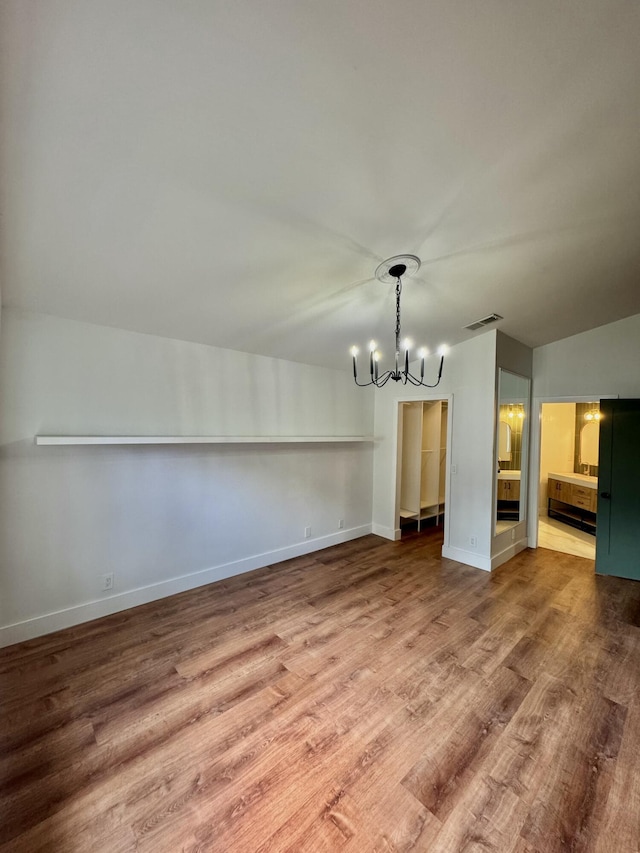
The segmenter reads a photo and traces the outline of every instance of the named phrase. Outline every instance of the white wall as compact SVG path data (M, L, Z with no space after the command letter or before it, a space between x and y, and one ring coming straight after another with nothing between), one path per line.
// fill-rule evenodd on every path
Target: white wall
M622 397L640 397L640 314L535 349L533 361L533 394L535 398L546 399L568 397L583 397L594 399L613 394Z
M0 644L13 642L369 532L371 519L372 449L370 444L243 446L35 447L35 434L322 435L373 434L373 401L371 395L354 394L351 374L139 334L4 308L0 346ZM114 596L100 593L100 574L115 572ZM311 540L303 540L304 526L312 526ZM338 519L345 519L345 529L338 532Z
M445 536L444 555L481 568L489 568L491 549L491 503L493 452L493 424L495 381L495 358L496 338L493 330L451 348L445 360L444 370L440 386L432 390L388 383L385 388L375 393L375 429L373 519L373 531L392 539L396 534L395 503L397 452L397 414L399 400L450 398L449 416L451 427L451 440L448 446L448 472L454 464L457 473L450 475L447 485L447 522ZM477 538L477 547L470 546L471 537Z
M533 358L533 387L534 411L542 401L551 401L555 398L597 400L603 397L640 397L640 314L534 349ZM538 477L532 478L530 485L530 505L537 506L540 500ZM539 463L540 446L536 436L533 437L533 464ZM532 542L536 541L537 518L530 518L529 537Z

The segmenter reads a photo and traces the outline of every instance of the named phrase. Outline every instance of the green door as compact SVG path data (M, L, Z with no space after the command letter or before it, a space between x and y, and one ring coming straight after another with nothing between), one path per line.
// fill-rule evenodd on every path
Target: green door
M596 573L640 580L640 399L622 400L601 400L600 405L601 416L600 427L599 466L596 547Z

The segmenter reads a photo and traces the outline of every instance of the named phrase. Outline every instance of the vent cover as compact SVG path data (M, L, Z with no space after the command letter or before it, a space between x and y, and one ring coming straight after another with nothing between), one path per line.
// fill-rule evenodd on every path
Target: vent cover
M495 313L493 313L464 327L465 329L472 330L476 330L495 322L504 318L502 316Z

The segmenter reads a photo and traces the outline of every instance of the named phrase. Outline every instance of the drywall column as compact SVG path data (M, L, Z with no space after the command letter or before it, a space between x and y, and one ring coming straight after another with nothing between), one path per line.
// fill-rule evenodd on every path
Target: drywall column
M399 401L413 399L450 399L449 413L451 442L447 444L449 480L447 484L447 512L443 555L480 568L489 569L491 556L491 498L493 483L493 429L495 386L495 330L478 336L451 348L446 358L442 381L436 389L389 384L383 389L361 389L361 393L375 394L375 437L373 484L373 532L391 539L396 538L395 508L397 457L397 413Z
M531 432L531 405L529 405L528 419L523 433L523 446L527 446L526 463L521 473L521 500L527 500L526 517L504 532L492 536L491 551L491 569L496 568L526 547L528 543L527 534L528 520L530 513L538 513L535 504L531 506L528 500L528 485L531 466L530 440ZM500 368L531 380L532 370L533 351L527 346L497 330L496 335L495 398L495 429L498 429L498 376ZM496 444L494 440L493 491L491 505L491 524L493 533L495 523L496 481L495 473L498 468Z

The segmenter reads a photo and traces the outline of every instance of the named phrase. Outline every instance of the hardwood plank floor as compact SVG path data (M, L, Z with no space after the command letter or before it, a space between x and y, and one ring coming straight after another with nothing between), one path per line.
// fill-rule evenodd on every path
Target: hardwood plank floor
M371 536L0 650L0 853L91 853L206 851L218 853L381 853L394 851L532 853L638 853L640 843L640 583L594 576L592 561L542 550L523 552L492 575L440 558L441 535L434 530L393 543Z

